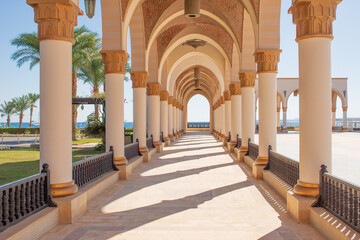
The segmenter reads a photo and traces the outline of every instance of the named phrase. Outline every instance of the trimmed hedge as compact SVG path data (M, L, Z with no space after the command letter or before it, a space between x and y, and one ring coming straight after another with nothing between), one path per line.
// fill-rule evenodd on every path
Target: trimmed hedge
M39 127L35 128L34 127L30 128L24 128L10 127L6 127L4 128L0 128L0 134L5 134L3 133L12 134L25 134L25 132L29 134L38 134L40 133L40 129Z

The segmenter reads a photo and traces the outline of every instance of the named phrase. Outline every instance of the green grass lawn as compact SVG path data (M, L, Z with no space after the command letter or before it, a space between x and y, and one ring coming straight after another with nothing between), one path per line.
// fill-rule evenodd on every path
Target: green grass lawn
M39 163L40 153L39 149L13 149L9 150L4 150L0 151L0 185L1 185L23 178L39 173ZM102 153L97 150L93 149L73 149L73 163L89 157Z
M72 144L81 145L81 144L92 143L98 143L102 140L101 138L89 137L84 137L86 138L79 139L76 141L72 141Z

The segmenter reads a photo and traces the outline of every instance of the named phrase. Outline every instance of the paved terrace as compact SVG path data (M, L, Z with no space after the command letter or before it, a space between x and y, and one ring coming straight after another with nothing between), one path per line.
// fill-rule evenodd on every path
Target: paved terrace
M120 181L89 203L87 214L71 225L60 225L49 232L40 239L63 239L69 240L80 239L159 239L204 239L208 240L217 239L225 240L234 239L323 239L315 229L305 224L297 224L286 212L286 203L263 182L254 179L245 165L233 162L231 156L227 154L218 142L209 133L187 133L178 141L153 158L150 163L142 164L127 181Z

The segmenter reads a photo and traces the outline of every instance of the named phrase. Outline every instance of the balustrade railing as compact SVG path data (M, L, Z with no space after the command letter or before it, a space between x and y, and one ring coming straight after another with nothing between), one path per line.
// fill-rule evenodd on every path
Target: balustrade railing
M124 148L125 154L125 156L128 161L131 161L129 160L135 157L140 156L139 147L139 143L137 140L136 142L131 144L125 145L125 150Z
M228 142L232 141L231 140L231 132L229 130L229 137Z
M43 164L43 168L40 174L34 175L8 184L0 186L0 232L34 214L47 207L56 207L56 204L54 203L50 194L50 173L48 164Z
M271 146L269 146L269 152L268 163L264 170L269 170L279 177L287 183L292 186L295 186L299 177L299 162L293 160L277 153L271 150Z
M162 131L160 137L161 142L165 142L164 139L164 133Z
M188 128L210 128L210 123L208 122L188 122L187 125Z
M147 138L146 141L146 145L148 149L154 148L153 143L153 138L151 134L151 137Z
M355 230L360 233L360 211L359 213L360 206L359 202L360 194L360 186L355 185L348 182L340 178L335 177L328 173L326 165L322 165L320 172L320 193L317 202L313 205L316 207L322 207L330 212L350 226Z
M252 159L256 160L258 156L259 148L260 147L256 144L249 141L251 140L249 138L248 149L248 154Z
M73 164L72 169L72 174L76 185L80 188L84 187L85 185L90 183L104 175L112 171L116 171L118 170L114 164L112 146L109 152L94 156L75 163Z
M237 134L237 141L236 148L241 148L242 144L242 139L238 137L240 136Z

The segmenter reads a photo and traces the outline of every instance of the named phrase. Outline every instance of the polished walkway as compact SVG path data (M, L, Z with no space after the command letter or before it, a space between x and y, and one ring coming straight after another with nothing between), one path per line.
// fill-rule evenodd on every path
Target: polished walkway
M288 240L299 239L323 239L310 225L298 224L290 218L286 211L286 206L283 200L261 181L257 181L251 177L247 168L234 162L221 146L209 133L188 133L171 146L166 148L164 152L155 156L150 163L142 164L127 181L120 181L90 203L89 212L72 225L59 225L40 239L63 239L69 240L82 239L131 239L168 240L179 239L210 240L217 239L221 240L280 239Z

